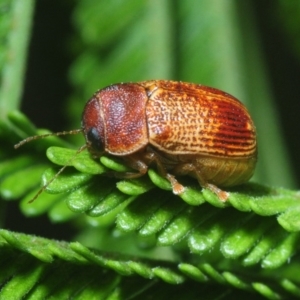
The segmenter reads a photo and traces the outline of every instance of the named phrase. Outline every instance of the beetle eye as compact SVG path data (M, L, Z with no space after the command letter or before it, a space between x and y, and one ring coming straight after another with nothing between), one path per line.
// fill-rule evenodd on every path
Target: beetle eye
M93 150L97 152L102 152L104 148L104 146L101 137L98 132L96 128L94 127L92 127L87 133L87 140L90 145L92 149Z

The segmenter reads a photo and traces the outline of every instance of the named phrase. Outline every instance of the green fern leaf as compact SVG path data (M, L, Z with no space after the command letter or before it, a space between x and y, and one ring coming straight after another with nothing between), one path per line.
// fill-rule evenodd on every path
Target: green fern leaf
M238 295L240 290L255 295L260 294L269 299L280 299L285 297L299 296L300 285L288 277L279 282L277 278L261 273L258 278L256 270L250 270L242 275L235 271L234 265L227 264L227 267L218 267L219 263L210 264L206 263L197 264L185 263L177 264L118 255L108 255L89 249L77 242L70 244L4 230L0 230L1 241L0 246L0 264L3 268L1 273L0 280L2 287L0 294L0 299L9 299L13 288L15 298L33 299L50 297L57 298L82 297L112 297L120 292L130 295L155 295L161 297L167 292L172 293L179 290L175 287L168 287L168 285L178 285L185 289L184 295L191 295L193 300L207 289L205 283L209 282L213 286L217 284L221 284L216 294L210 295L207 299L215 299L216 295L222 295L226 289ZM189 286L193 286L192 291L185 290ZM251 278L256 274L256 281ZM163 289L158 293L158 287ZM195 294L195 290L200 292Z
M80 212L90 216L85 219L92 224L111 224L115 221L119 229L126 232L136 232L143 236L149 236L155 234L157 238L157 245L170 246L182 243L188 247L192 253L199 254L208 253L218 246L225 258L238 259L246 266L258 264L265 268L277 268L283 265L294 255L298 253L297 244L300 238L295 217L295 213L291 214L291 208L297 212L298 202L298 196L296 192L280 189L270 188L253 183L232 189L226 203L220 201L216 196L205 190L201 191L201 187L195 187L196 183L186 180L187 190L193 191L190 199L188 194L180 197L173 195L165 181L156 171L150 169L148 177L132 180L126 180L116 181L105 176L105 172L111 167L115 171L123 172L127 167L118 160L111 158L102 159L98 162L93 160L87 153L81 153L81 161L88 165L84 173L80 172L83 168L77 162L76 152L63 148L51 147L47 152L52 161L56 162L60 165L67 163L77 169L71 169L58 176L47 188L47 192L64 195L35 206L26 205L25 200L22 201L22 208L27 215L37 215L49 211L50 218L54 221L65 221L76 217ZM53 179L57 171L53 169L49 169L44 173L43 185ZM67 211L63 199L72 212ZM285 230L279 228L282 223ZM104 161L105 167L99 162ZM278 215L279 223L275 222ZM274 230L278 233L273 235Z

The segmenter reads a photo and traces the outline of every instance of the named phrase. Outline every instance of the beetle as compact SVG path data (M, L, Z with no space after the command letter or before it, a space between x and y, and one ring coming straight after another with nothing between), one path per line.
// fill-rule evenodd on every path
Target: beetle
M175 176L184 175L195 177L202 187L210 189L223 201L228 198L228 193L220 189L246 183L253 175L257 159L257 152L256 129L249 113L245 106L234 97L218 89L198 84L165 80L151 80L134 83L124 83L114 84L99 90L93 96L86 104L83 111L81 129L69 132L74 133L83 132L86 140L86 147L95 158L105 154L121 157L127 165L135 171L122 173L114 172L114 176L122 178L135 178L145 175L150 164L155 164L160 174L170 182L174 194L182 194L186 188L177 181ZM67 134L68 132L62 132L57 134ZM27 139L16 146L28 141Z
M151 80L135 83L124 83L111 85L98 91L87 103L84 109L82 117L82 129L84 133L88 149L94 156L99 156L105 153L122 157L128 166L137 171L137 173L115 173L116 177L134 178L144 175L147 171L149 164L155 163L161 175L168 179L175 194L181 194L185 188L175 179L174 175L189 175L196 178L202 187L208 188L217 194L221 200L225 200L228 195L217 187L229 187L247 182L253 174L257 158L256 130L250 115L244 105L234 97L217 89L197 84L182 82L162 80Z

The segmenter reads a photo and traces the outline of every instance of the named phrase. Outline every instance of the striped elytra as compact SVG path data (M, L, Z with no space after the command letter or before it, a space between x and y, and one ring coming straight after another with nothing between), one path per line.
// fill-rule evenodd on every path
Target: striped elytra
M162 151L172 154L196 154L220 156L233 157L239 157L252 156L256 150L256 136L253 123L249 114L243 105L235 98L221 91L211 88L194 84L169 81L152 82L150 81L141 83L146 89L148 96L148 101L146 105L146 117L149 133L149 142Z
M218 195L221 200L226 200L229 195L218 188L242 184L250 179L254 171L257 158L256 132L251 116L243 104L232 96L217 89L196 84L162 80L154 80L135 83L127 83L115 84L100 90L89 100L84 109L82 120L82 129L84 133L89 151L96 157L105 153L122 157L125 163L137 172L114 173L117 177L128 178L134 178L144 175L151 163L156 165L161 175L169 180L176 195L184 192L184 187L175 179L174 175L189 175L196 178L202 187L209 188Z

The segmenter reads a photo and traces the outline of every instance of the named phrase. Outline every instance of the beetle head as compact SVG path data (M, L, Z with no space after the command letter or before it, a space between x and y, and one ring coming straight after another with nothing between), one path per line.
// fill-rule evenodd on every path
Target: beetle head
M101 114L100 104L98 99L96 95L88 101L83 112L82 119L82 127L86 141L87 146L89 151L94 155L98 156L103 153L105 148L104 125L103 118Z

